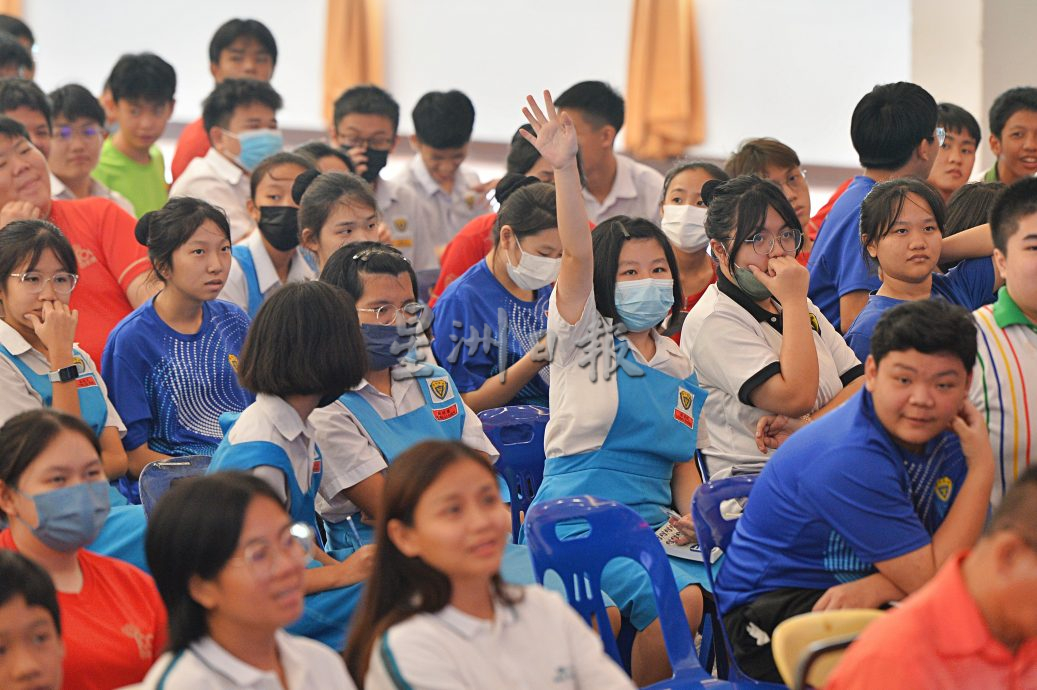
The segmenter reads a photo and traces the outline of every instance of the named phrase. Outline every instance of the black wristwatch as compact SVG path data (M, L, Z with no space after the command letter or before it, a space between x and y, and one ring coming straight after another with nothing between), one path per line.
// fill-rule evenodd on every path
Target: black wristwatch
M79 364L74 364L58 370L49 372L48 379L52 382L60 382L62 383L76 380L81 373Z

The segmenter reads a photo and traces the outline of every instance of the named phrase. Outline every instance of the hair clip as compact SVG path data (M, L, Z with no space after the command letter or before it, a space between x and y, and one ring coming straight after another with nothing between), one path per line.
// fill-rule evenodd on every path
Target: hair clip
M373 256L381 254L402 258L409 263L411 262L398 250L389 246L382 246L378 247L370 247L362 250L351 257L356 261L367 262Z

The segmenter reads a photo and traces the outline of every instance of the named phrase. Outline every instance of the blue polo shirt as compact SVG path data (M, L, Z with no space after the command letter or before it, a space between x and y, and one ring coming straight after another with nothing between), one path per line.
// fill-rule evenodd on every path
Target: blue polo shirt
M785 588L822 590L875 573L874 563L898 557L927 545L943 521L966 476L967 466L956 434L941 431L917 456L895 443L876 418L870 394L864 388L842 406L790 437L775 453L758 478L744 512L737 525L716 582L717 596L724 614L770 591Z
M876 291L882 282L872 273L863 256L860 240L860 223L861 203L877 182L865 176L857 176L836 202L820 229L808 262L810 277L808 296L837 330L841 330L839 298L854 291Z

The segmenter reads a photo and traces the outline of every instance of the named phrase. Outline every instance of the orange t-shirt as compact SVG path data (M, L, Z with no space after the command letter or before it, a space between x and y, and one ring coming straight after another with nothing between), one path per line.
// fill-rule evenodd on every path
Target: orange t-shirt
M81 549L78 557L83 576L83 586L78 594L57 593L61 622L61 634L65 649L63 667L63 688L79 690L108 690L139 682L162 652L167 640L167 614L153 580L141 570L127 563ZM0 547L17 551L9 529L0 533Z
M477 217L468 222L446 246L442 255L440 273L429 300L429 305L433 306L446 287L479 261L484 258L493 246L492 230L497 217L497 213L488 213Z
M182 174L190 162L195 158L204 156L210 148L210 142L204 127L202 117L186 125L181 132L171 164L171 170L173 183Z
M95 362L100 363L104 346L110 332L120 320L133 310L125 292L133 280L151 268L146 248L138 243L134 235L136 220L129 214L109 199L92 197L74 200L52 200L50 220L67 236L77 256L79 281L71 296L70 307L79 310L76 340Z

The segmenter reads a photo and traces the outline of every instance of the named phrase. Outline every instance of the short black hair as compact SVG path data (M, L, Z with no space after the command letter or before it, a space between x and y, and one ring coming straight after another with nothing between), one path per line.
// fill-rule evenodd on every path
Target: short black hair
M254 202L258 185L271 169L282 165L293 164L301 167L305 170L311 170L315 169L315 163L309 158L305 156L290 152L280 152L263 159L250 174L250 196Z
M1022 110L1037 112L1037 88L1027 86L1011 88L997 96L990 108L989 115L990 132L999 140L1008 119L1014 114Z
M172 269L172 259L174 251L187 242L205 221L212 221L223 233L229 242L231 237L229 222L223 211L202 200L191 197L172 197L162 208L145 213L137 222L135 229L135 236L138 242L148 247L148 255L157 277L164 282L163 271Z
M114 66L107 80L107 86L111 89L112 99L116 102L126 99L135 99L162 105L173 101L176 89L177 79L174 68L167 62L153 53L123 54Z
M1007 245L1009 238L1019 230L1019 224L1023 217L1037 213L1037 178L1031 177L1024 177L1002 190L995 202L991 213L990 222L994 246L1003 253L1007 252Z
M598 128L606 124L611 125L617 132L622 129L625 119L625 103L623 97L607 83L600 81L582 81L567 89L554 100L555 106L560 109L578 110L593 125Z
M664 203L670 186L676 176L688 170L701 170L709 175L713 179L723 182L730 179L730 175L722 168L716 164L705 161L685 161L674 165L665 175L661 193L660 204Z
M72 83L62 86L52 91L49 95L54 117L61 117L70 122L80 118L85 118L96 122L103 127L106 121L104 109L96 97L87 89L81 85Z
M55 587L48 573L41 566L15 551L7 549L0 549L0 608L20 595L28 607L41 607L49 613L53 621L57 634L61 633L61 617Z
M470 141L474 125L475 113L474 105L465 94L457 90L453 90L446 92L428 92L420 98L412 111L412 118L416 137L421 143L436 149L453 149L463 147Z
M14 35L0 29L0 67L13 67L20 68L24 70L32 70L36 67L31 54L17 39Z
M345 116L353 113L371 115L383 116L391 121L394 135L398 128L400 116L400 107L396 100L386 91L375 85L369 84L353 87L343 92L334 103L333 114L333 124L336 128Z
M52 120L52 109L48 97L34 81L21 78L0 79L0 113L5 113L15 110L20 107L25 107L43 114L50 129Z
M25 39L32 45L36 43L34 35L30 28L25 22L18 18L7 14L0 14L0 31L10 34L16 38Z
M12 273L21 265L27 261L26 271L34 271L43 252L49 250L53 252L64 271L76 274L78 269L76 253L69 241L59 228L47 221L39 219L11 221L0 230L0 277L0 285L6 284Z
M942 196L926 182L914 178L906 177L886 181L875 185L869 192L861 204L859 231L862 255L869 266L877 266L877 260L868 253L867 248L876 243L886 236L904 208L908 195L912 193L922 198L929 206L941 235L944 231L946 211Z
M335 148L323 141L315 140L297 146L293 151L294 153L309 160L313 164L309 167L316 167L321 159L330 156L339 159L347 168L351 173L355 171L355 167L349 156L340 149Z
M945 238L965 230L989 222L994 204L999 194L1007 186L1001 182L986 182L981 181L965 184L953 193L947 203L947 213L945 227Z
M398 249L382 243L371 241L361 241L342 246L333 253L321 271L320 280L345 290L355 301L363 297L363 281L361 274L379 274L395 276L406 272L410 277L415 297L419 294L416 274L411 264Z
M938 115L936 100L923 88L910 82L897 82L877 86L860 100L854 110L851 121L851 138L862 167L883 170L896 170L907 163L915 150L923 139L933 139Z
M941 299L929 299L904 302L886 311L877 322L871 340L871 355L877 365L889 352L913 350L926 354L944 353L953 355L960 359L967 374L972 373L977 353L977 334L975 324L970 313L964 308Z
M207 136L213 127L227 127L235 109L241 106L259 103L272 109L275 113L282 108L283 102L281 97L268 82L254 79L227 79L216 86L203 102L202 120Z
M938 106L937 126L942 127L946 133L964 132L979 145L981 138L981 128L975 117L962 107L948 102L940 102Z
M27 130L22 123L14 119L4 115L0 115L0 135L9 138L21 138L27 141L31 141ZM0 108L1 113L3 108Z
M278 55L276 42L268 27L258 20L234 18L221 25L213 35L209 45L209 55L210 63L214 65L219 62L220 54L235 41L243 37L249 37L254 39L270 54L273 64L276 65Z

